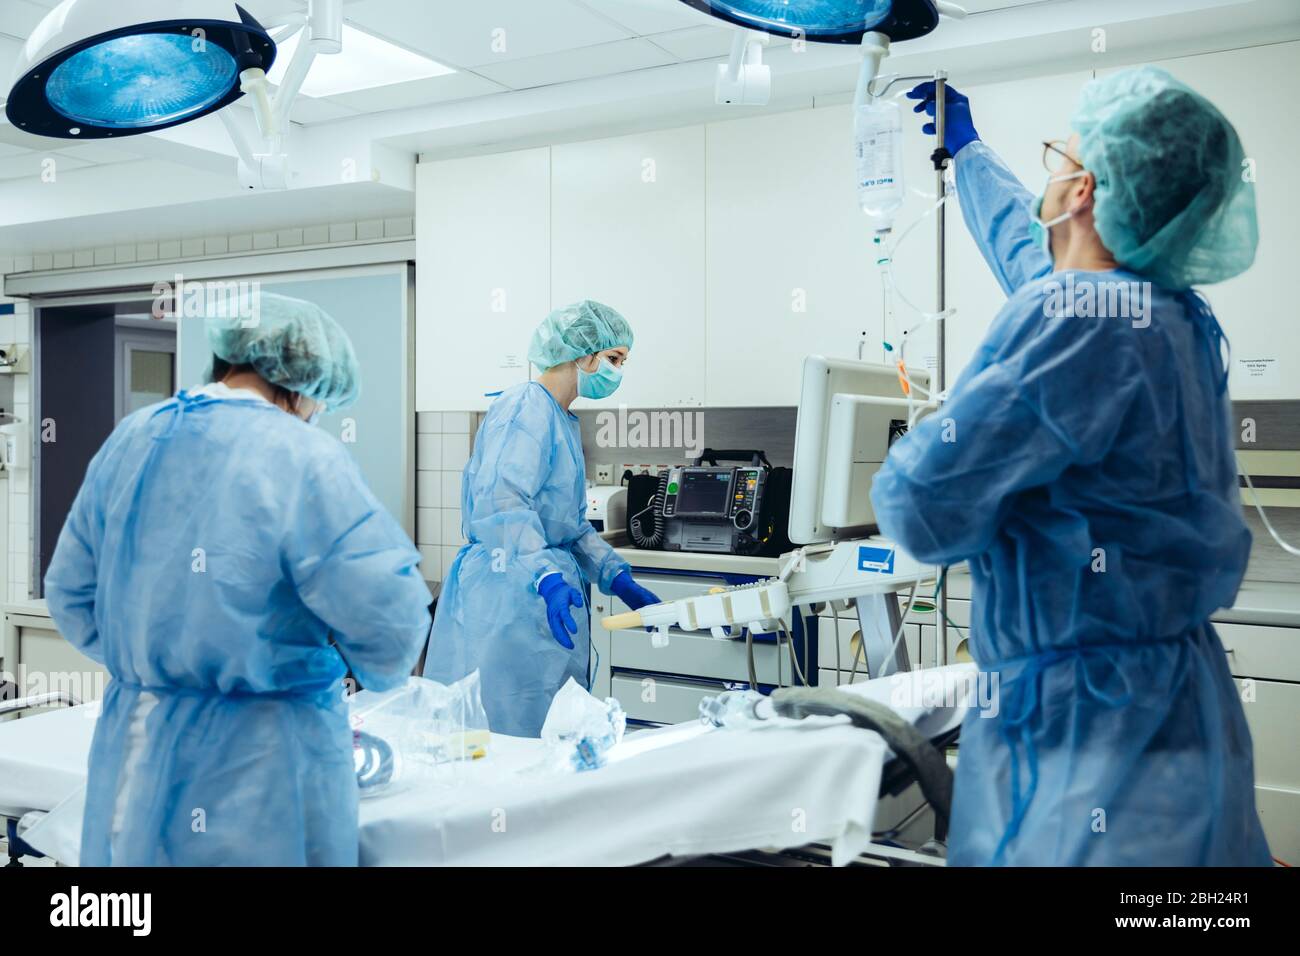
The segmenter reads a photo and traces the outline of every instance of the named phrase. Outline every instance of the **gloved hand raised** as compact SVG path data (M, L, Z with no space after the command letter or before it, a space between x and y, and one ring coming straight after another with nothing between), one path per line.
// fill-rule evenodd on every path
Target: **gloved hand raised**
M544 576L537 584L538 595L546 602L548 623L553 637L564 648L573 650L574 646L571 635L576 635L578 629L571 612L571 607L583 607L583 599L581 593L566 582L562 574L555 571Z
M968 98L952 87L945 85L945 146L951 156L956 156L962 147L980 138L973 125ZM924 112L933 119L936 114L936 85L934 81L927 81L918 85L907 93L909 99L920 100L913 112L919 113ZM933 136L935 132L935 122L923 125L923 133Z
M634 611L646 606L661 603L660 599L652 592L636 583L631 574L625 570L615 577L611 585L611 593L622 600Z

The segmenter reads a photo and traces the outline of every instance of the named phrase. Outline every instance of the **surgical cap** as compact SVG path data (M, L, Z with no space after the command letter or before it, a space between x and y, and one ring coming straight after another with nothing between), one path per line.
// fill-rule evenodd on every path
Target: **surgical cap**
M1254 187L1247 173L1243 148L1233 126L1211 103L1161 69L1140 66L1087 83L1071 123L1080 136L1080 158L1097 179L1094 221L1102 242L1121 265L1169 289L1182 290L1197 284L1218 282L1241 273L1253 263L1258 239Z
M533 335L528 354L529 359L537 368L544 370L585 356L620 347L632 348L633 333L626 319L614 309L593 300L584 300L555 310L542 322Z
M205 320L208 341L216 356L234 365L250 365L267 381L326 405L332 411L347 407L357 400L360 389L360 369L351 341L339 324L314 303L285 296L262 292L258 296L241 298L239 309L223 310L223 314L209 314ZM227 316L224 311L239 312Z

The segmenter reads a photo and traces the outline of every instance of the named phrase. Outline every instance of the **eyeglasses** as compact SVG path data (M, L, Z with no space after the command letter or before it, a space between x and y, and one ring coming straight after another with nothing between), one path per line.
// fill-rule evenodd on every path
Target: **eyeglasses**
M1069 154L1067 141L1059 140L1043 142L1043 164L1049 173L1055 175L1066 171L1070 165L1082 169L1083 165L1079 160Z

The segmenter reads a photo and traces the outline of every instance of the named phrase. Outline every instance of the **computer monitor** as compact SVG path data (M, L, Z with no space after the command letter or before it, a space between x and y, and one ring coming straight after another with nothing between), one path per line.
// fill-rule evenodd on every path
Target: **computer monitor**
M804 360L800 405L797 420L788 535L795 544L815 544L867 533L875 521L869 495L872 478L879 469L893 440L905 432L908 415L908 401L902 390L897 369L886 365L811 355ZM909 369L911 381L928 389L929 375L924 371ZM918 393L913 402L923 405L926 396Z

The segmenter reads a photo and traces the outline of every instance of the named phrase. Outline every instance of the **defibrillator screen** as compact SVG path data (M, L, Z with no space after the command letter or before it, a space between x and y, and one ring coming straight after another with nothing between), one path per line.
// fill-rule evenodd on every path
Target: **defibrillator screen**
M712 516L726 517L729 512L732 471L685 470L682 474L676 509L677 515Z

